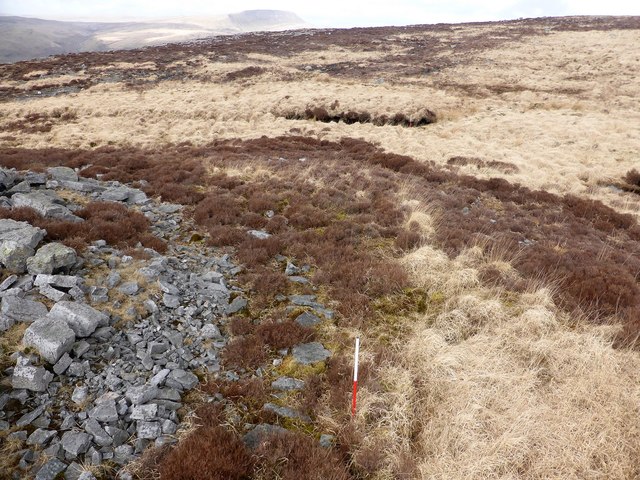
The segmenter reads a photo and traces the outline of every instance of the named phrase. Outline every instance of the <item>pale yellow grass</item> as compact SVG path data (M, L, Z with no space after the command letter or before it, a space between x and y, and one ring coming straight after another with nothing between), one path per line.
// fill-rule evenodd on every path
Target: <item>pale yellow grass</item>
M640 354L633 352L612 349L611 338L617 327L599 327L577 324L556 310L549 289L538 289L517 297L510 295L507 300L497 291L479 287L474 278L481 263L502 261L497 254L486 256L478 246L452 260L430 246L425 246L403 259L416 283L445 298L444 304L429 311L423 318L406 319L412 325L410 334L398 341L393 358L380 370L383 393L372 393L363 387L357 423L365 439L360 451L373 449L379 453L383 467L374 478L400 478L392 472L409 457L415 460L419 478L442 479L515 478L536 479L632 479L640 475Z

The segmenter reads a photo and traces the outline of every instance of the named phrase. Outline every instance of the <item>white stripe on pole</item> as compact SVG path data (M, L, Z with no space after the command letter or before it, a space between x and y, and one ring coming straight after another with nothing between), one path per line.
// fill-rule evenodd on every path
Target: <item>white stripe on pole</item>
M354 368L353 388L352 395L352 406L351 410L352 416L355 416L356 408L357 389L358 375L359 352L359 348L360 340L357 336L355 343Z

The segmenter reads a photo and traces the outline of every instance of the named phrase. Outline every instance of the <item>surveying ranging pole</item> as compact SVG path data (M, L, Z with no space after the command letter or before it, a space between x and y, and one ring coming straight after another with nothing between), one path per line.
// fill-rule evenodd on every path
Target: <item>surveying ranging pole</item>
M356 410L357 390L358 374L358 370L359 352L360 340L358 336L355 341L354 369L353 380L352 405L351 410L352 416L355 416Z

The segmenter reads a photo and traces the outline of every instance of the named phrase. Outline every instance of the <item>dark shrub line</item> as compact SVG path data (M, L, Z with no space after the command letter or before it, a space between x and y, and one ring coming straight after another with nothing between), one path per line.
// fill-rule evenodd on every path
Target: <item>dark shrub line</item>
M387 125L409 127L418 127L428 125L437 121L436 114L428 110L423 114L415 118L399 113L390 116L386 115L373 116L368 112L359 112L351 110L345 112L333 113L329 113L326 108L322 107L306 108L303 113L295 112L284 113L282 117L291 120L313 120L325 123L335 123L342 122L346 124L365 123L370 123L377 126L383 126Z

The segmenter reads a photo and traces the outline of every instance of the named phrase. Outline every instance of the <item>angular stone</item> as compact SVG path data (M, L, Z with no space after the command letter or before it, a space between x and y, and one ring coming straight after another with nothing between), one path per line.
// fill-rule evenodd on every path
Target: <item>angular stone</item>
M28 438L25 444L40 447L44 446L58 433L54 430L46 430L41 428L37 428Z
M63 354L70 351L75 340L75 334L64 321L60 320L44 318L33 323L26 329L23 339L24 346L33 346L38 352L42 358L54 365Z
M42 241L46 234L46 231L40 228L33 226L26 222L22 222L9 219L0 219L0 243L10 241L18 243L16 244L27 246L33 249Z
M41 295L54 301L54 302L65 301L70 299L70 295L49 285L44 285L38 288Z
M209 324L204 325L200 331L200 336L205 339L222 338L221 332L217 326L209 323Z
M103 428L97 420L90 418L85 424L84 428L87 433L93 436L93 442L100 446L107 446L112 444L113 440Z
M304 381L288 377L281 377L272 382L271 387L277 390L290 391L299 390L303 388L305 383Z
M12 196L11 202L14 207L28 207L32 208L46 218L52 218L74 222L82 222L82 219L72 214L70 210L64 205L64 200L51 190L44 190L42 191L36 191L28 193L18 193Z
M228 315L232 315L245 309L248 305L248 301L241 297L236 297L226 308L225 310Z
M255 238L263 240L271 237L271 234L267 233L266 231L260 230L249 230L247 233Z
M173 388L178 388L186 390L192 389L198 384L198 380L197 376L191 373L181 369L177 369L170 372L165 382L166 385Z
M320 318L308 312L304 312L297 317L295 321L302 326L307 327L312 327L321 322Z
M72 168L61 166L57 167L51 167L47 169L47 173L53 178L57 180L70 181L78 181L78 176L76 172Z
M172 295L165 293L163 296L163 304L168 308L174 309L179 307L180 305L180 297Z
M60 358L53 367L54 374L61 375L66 371L73 361L69 355L65 352Z
M140 288L137 282L126 282L128 283L123 283L118 289L120 292L126 295L133 296L137 294L139 292Z
M133 447L130 445L120 445L114 449L113 461L118 464L122 465L127 463L132 460L133 452Z
M299 363L306 365L324 361L331 356L331 352L324 348L322 344L318 342L312 342L305 344L300 344L293 347L292 353L295 360Z
M27 365L17 365L14 369L12 379L12 387L15 389L25 389L36 392L45 392L54 375L48 371L43 367L38 367Z
M6 290L10 287L16 282L18 278L17 275L13 274L13 275L8 276L4 281L0 283L0 291L4 291Z
M260 424L243 436L242 440L249 450L254 450L264 442L269 440L270 436L281 433L287 433L286 429L277 425L264 424Z
M326 434L322 434L320 437L319 441L320 445L324 448L332 448L335 443L335 437L334 435Z
M16 425L19 429L29 425L44 413L47 405L41 405L32 411L25 414L17 420ZM26 440L26 435L25 438Z
M99 198L102 201L123 202L129 199L129 197L131 194L131 189L124 186L114 187L109 188L102 193Z
M9 271L18 273L22 273L26 271L26 263L28 258L34 254L33 248L13 241L2 241L0 244L0 263Z
M78 337L86 337L92 334L98 326L103 326L108 325L108 316L88 305L77 302L62 301L57 303L48 314L47 318L52 319L56 319L65 321Z
M159 422L149 421L137 421L137 432L138 438L145 439L149 439L153 440L162 435L162 431L161 426Z
M306 423L312 422L309 416L296 411L288 407L284 407L276 405L272 403L268 403L263 406L263 410L272 412L279 416L295 420L300 420Z
M96 478L91 472L87 471L83 471L80 475L77 480L97 480Z
M88 387L84 386L76 386L71 396L71 400L78 405L85 403L88 397Z
M45 305L39 302L21 298L16 296L10 296L2 299L2 302L0 308L0 315L1 315L16 322L27 322L31 323L44 317L47 315L47 309Z
M66 464L56 458L55 458L48 461L40 468L35 476L35 480L54 480L59 477L57 476L61 473L67 468Z
M158 405L154 403L149 404L135 406L132 408L131 417L132 420L141 420L148 421L153 420L157 417L158 411Z
M86 452L91 444L92 435L82 432L76 432L68 431L63 434L61 441L62 446L65 451L73 457L75 457Z
M129 399L133 405L139 405L144 404L153 399L158 395L158 387L151 385L145 385L141 386L131 387L125 392L125 397Z
M150 384L155 387L162 385L163 385L166 378L170 372L170 370L168 369L162 369L152 377L149 381ZM155 398L158 393L158 392L157 388L153 398ZM140 403L144 403L146 402L142 402Z
M40 287L45 286L52 286L57 288L70 289L74 287L78 286L82 284L82 279L76 276L63 275L59 275L37 274L34 281L34 286Z
M161 279L160 278L157 282L159 287L160 287L161 291L170 295L177 296L181 295L179 289L170 283L165 280Z
M89 418L92 418L98 421L108 423L117 421L119 417L118 414L115 401L111 400L97 405L92 409L88 413Z
M69 269L77 262L77 256L75 250L60 243L53 242L45 245L38 249L35 255L27 260L27 269L30 274L50 274L61 269Z
M10 189L18 179L17 175L15 170L11 170L3 168L0 168L0 191L2 191Z

